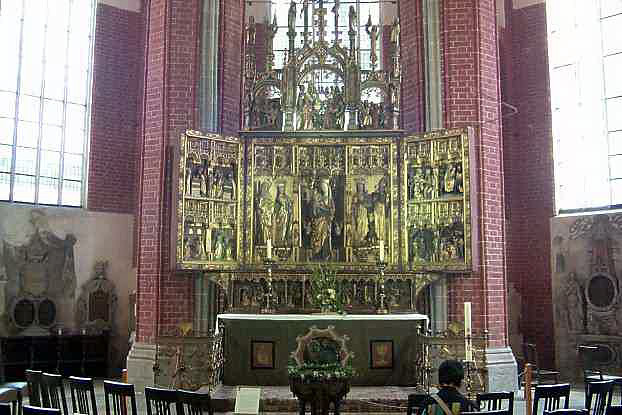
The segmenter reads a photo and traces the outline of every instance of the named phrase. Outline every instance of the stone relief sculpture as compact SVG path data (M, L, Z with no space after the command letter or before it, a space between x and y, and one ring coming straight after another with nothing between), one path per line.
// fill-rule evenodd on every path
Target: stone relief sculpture
M599 214L555 219L552 226L551 255L550 260L553 273L553 295L555 311L555 332L557 360L562 372L572 376L580 376L580 368L575 358L577 345L592 345L597 347L598 352L595 356L598 365L606 365L608 372L622 374L622 355L608 352L622 349L619 334L622 327L622 299L620 291L619 263L620 242L622 244L622 214L616 214Z
M73 249L76 242L76 237L69 233L63 238L54 235L47 225L46 216L40 211L33 209L30 220L34 230L27 243L22 245L13 245L4 240L2 257L7 279L5 297L8 307L6 311L9 317L9 331L18 332L23 331L24 334L44 334L55 325L59 300L71 299L75 296L76 280Z
M95 263L93 271L93 277L84 284L81 288L81 292L76 303L76 327L89 333L99 333L103 331L112 331L114 328L115 315L117 303L117 298L115 286L107 277L108 261L100 260Z

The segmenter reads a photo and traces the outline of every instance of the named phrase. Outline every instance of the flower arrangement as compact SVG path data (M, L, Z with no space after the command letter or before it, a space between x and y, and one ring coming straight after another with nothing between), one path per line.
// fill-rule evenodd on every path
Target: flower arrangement
M339 363L317 364L319 363L305 363L299 366L290 364L288 367L288 376L292 379L310 383L314 382L333 381L350 379L354 376L355 372L351 364L347 363L344 367Z
M311 278L312 298L315 305L320 308L322 312L333 312L344 313L344 305L342 299L341 289L335 269L325 266L320 266L314 270Z

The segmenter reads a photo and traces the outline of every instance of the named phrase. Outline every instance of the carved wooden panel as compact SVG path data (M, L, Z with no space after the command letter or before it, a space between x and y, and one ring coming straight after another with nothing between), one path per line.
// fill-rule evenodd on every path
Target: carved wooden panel
M404 267L409 270L424 269L454 270L467 270L471 265L471 228L469 150L469 136L466 130L460 129L409 136L404 139L402 151L404 161L402 165L403 224L401 228L403 233L403 259Z
M197 132L189 131L182 136L180 149L179 180L177 262L179 269L221 269L237 267L241 259L242 248L240 229L243 202L239 196L243 165L243 152L237 138L214 135L202 135Z

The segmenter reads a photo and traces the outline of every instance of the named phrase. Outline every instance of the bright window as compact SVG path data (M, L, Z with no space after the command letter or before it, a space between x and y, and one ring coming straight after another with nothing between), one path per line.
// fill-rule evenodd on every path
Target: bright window
M4 60L0 66L0 200L38 204L72 206L82 206L84 198L89 130L89 111L95 0L3 0L0 13L0 56Z

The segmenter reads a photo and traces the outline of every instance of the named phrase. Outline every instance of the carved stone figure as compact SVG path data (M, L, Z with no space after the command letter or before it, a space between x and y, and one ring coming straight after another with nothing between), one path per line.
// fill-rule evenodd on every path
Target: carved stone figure
M348 20L349 32L357 33L356 32L356 17L357 17L355 8L352 4L349 8Z
M400 35L400 25L399 18L396 16L394 19L391 29L390 40L393 45L394 49L395 48L399 47Z
M576 273L570 272L565 282L564 293L564 297L566 298L567 306L566 315L568 328L570 332L584 332L584 307L585 307L583 295L583 289Z
M272 221L273 226L272 231L272 242L275 247L285 247L291 245L292 235L292 202L285 192L285 184L278 184L272 214Z

